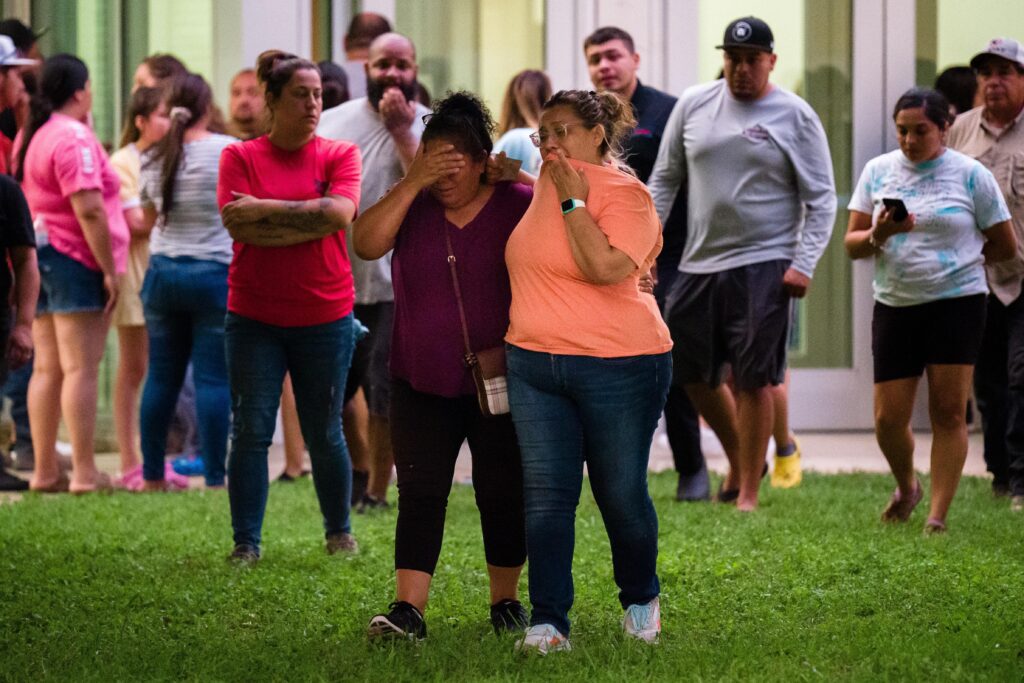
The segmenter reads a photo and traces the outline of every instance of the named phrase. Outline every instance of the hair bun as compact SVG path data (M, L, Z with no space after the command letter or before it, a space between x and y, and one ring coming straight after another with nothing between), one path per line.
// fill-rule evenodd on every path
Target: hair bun
M270 77L274 69L280 62L292 59L299 59L296 55L277 49L263 51L257 58L256 66L257 78L262 83L266 83Z
M433 107L434 116L445 117L465 117L474 122L483 121L489 137L493 135L494 125L490 112L484 103L475 95L467 91L460 91L452 92L448 91L442 100L436 101Z

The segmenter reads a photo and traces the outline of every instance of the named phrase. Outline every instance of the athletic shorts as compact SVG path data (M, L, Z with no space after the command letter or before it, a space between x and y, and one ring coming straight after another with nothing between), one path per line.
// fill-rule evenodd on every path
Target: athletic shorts
M680 273L666 301L666 319L673 341L673 380L676 385L701 384L716 387L723 381L726 364L731 365L735 383L738 389L754 389L782 383L785 374L791 298L783 288L783 277L790 264L788 260L776 260L739 267L712 274Z
M986 309L986 294L976 294L971 296L943 299L922 304L895 308L875 301L872 325L872 345L875 383L921 376L927 365L975 365L979 354L985 325Z

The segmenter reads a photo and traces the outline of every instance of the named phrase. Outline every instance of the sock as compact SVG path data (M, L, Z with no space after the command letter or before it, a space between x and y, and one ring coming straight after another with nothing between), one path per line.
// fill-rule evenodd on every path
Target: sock
M776 453L777 457L786 457L795 454L797 447L795 441L791 441L788 445L780 449L777 449Z

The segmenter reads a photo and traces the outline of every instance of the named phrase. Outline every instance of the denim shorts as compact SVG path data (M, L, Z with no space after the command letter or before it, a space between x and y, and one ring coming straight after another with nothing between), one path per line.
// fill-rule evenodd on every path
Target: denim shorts
M57 251L49 244L38 249L38 260L40 275L40 289L36 315L102 311L105 306L106 294L104 289L102 272L87 267L78 261Z

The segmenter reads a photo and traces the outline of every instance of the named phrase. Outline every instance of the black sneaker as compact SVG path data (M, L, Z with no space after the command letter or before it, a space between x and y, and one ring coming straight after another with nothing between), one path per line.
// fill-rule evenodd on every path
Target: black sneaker
M355 510L359 514L364 514L369 512L382 511L388 510L390 506L388 502L383 499L379 499L372 495L367 493L361 499Z
M244 566L253 566L260 560L260 551L258 547L250 544L242 543L237 543L232 552L228 557L228 561L234 564Z
M705 463L696 474L688 475L679 475L675 500L688 502L707 501L711 499L710 488L710 482L707 468Z
M29 482L14 475L9 472L4 467L0 467L0 491L10 492L19 491L26 491L29 487Z
M30 472L34 470L35 464L34 452L31 450L15 450L11 452L12 462L12 468L17 471L26 472Z
M417 608L408 602L397 601L390 604L388 613L375 615L368 624L367 635L371 640L405 638L416 641L426 639L427 633L424 617Z
M520 633L526 630L529 620L528 615L524 607L518 600L504 599L490 607L490 620L497 636L506 633Z

